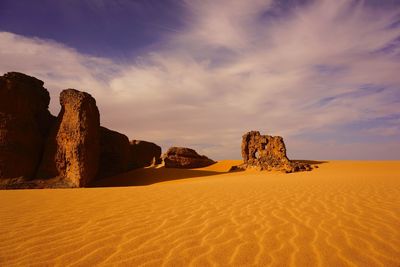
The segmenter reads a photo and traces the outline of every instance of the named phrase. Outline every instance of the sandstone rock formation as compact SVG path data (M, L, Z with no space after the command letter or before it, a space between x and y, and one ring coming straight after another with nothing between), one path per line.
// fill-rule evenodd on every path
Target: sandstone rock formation
M283 171L288 173L293 172L311 170L311 165L304 163L291 161L287 158L285 145L282 137L278 136L261 135L259 131L253 131L243 134L241 151L244 164L238 167L243 169L250 167L254 167L260 170L276 170Z
M101 135L100 140L100 156L99 177L104 177L113 175L127 171L132 167L132 160L131 156L130 145L128 137L122 134L115 131L110 130L102 126L100 130Z
M48 107L50 99L48 91L44 87L42 81L24 74L15 72L10 72L0 77L0 179L10 178L19 179L30 179L34 177L41 157L42 147L52 120L53 118L49 112Z
M48 91L43 87L43 82L33 77L21 73L11 72L0 77L0 188L40 188L81 187L86 186L94 179L116 174L135 168L161 163L161 147L147 141L133 141L129 144L129 139L124 135L100 126L100 115L94 98L89 94L72 89L64 90L60 96L61 111L56 119L48 110L50 98Z
M132 161L133 167L136 168L140 168L153 165L160 164L161 162L161 147L153 143L145 141L137 140L131 140L130 143L130 150Z
M100 150L100 121L99 112L94 98L89 94L72 89L63 90L60 96L60 103L62 108L57 118L57 122L53 125L46 143L44 154L37 176L39 178L43 178L62 177L64 181L72 187L80 187L85 186L97 175L99 162Z
M189 148L179 147L171 147L163 156L164 163L166 168L199 168L208 166L215 163L214 161L203 155L199 155L195 150Z
M161 147L153 143L134 140L129 142L127 136L100 126L100 115L94 98L89 94L72 89L64 90L60 96L61 110L57 118L51 115L48 110L50 98L48 92L43 86L44 82L21 73L11 72L0 77L0 188L29 188L80 187L87 186L93 179L113 175L133 169L161 163ZM287 158L285 145L282 138L265 135L253 131L243 135L242 146L242 156L245 164L235 167L239 169L253 167L263 170L279 170L287 172L310 170L310 165L306 163L291 161ZM170 168L197 168L212 165L214 161L205 156L198 155L193 149L178 147L172 147L163 156L165 167Z

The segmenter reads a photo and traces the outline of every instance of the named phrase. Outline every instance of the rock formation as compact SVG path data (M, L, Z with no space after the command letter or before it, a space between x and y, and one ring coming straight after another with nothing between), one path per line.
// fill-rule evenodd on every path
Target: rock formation
M37 176L39 178L43 178L62 177L64 181L72 187L80 187L85 186L97 175L100 155L100 121L99 112L94 98L89 94L72 89L68 89L61 92L60 98L61 110L57 118L57 122L53 125L46 143L44 154Z
M115 131L110 130L102 126L100 130L101 135L100 140L100 156L99 177L104 177L109 176L128 171L132 166L132 160L131 156L130 145L128 137L122 134Z
M179 147L171 147L163 156L164 163L166 168L199 168L208 166L215 163L214 161L203 155L199 155L195 150L189 148Z
M100 126L100 115L94 98L89 94L73 89L63 90L60 97L61 110L57 118L51 115L48 109L50 99L48 91L43 87L44 83L36 78L15 72L10 72L0 77L0 188L36 188L59 187L85 187L94 179L113 175L133 169L161 163L161 147L153 143L135 140L131 141L124 135ZM309 164L291 161L287 158L285 145L282 138L263 135L255 131L243 135L242 148L242 153L244 164L235 168L241 169L251 167L255 167L261 170L279 170L287 172L303 171L312 169ZM216 162L207 157L200 155L192 149L180 147L172 147L163 156L164 163L166 168L198 168L208 166Z
M10 72L0 77L0 179L20 178L21 179L30 179L34 177L40 160L44 141L53 118L49 112L48 107L50 99L48 91L44 87L42 81L24 74L15 72Z
M0 77L0 188L47 188L70 187L85 187L94 179L117 174L133 168L143 167L161 163L161 147L147 141L134 141L130 143L128 138L124 135L100 126L100 115L94 98L89 94L73 89L63 90L60 97L61 110L57 118L51 115L48 109L50 98L48 91L43 87L44 83L36 78L18 72L10 72Z
M311 166L309 164L291 161L287 158L285 145L282 137L278 136L261 135L259 131L253 131L243 134L241 150L242 156L244 163L237 168L246 169L244 168L254 167L260 170L277 170L289 173L291 172L311 170Z
M140 168L153 165L160 164L161 162L161 147L153 143L145 141L137 140L133 140L131 141L130 142L130 150L133 166L135 168Z

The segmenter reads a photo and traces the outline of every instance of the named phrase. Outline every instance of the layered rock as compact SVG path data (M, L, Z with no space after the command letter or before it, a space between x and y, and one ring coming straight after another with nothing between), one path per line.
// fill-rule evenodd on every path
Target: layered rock
M15 72L10 72L0 77L0 179L17 179L28 180L34 177L41 157L43 144L53 118L49 112L48 107L50 99L48 91L44 87L42 81L24 74Z
M199 168L208 166L216 162L203 155L199 155L195 150L189 148L179 147L171 147L163 156L164 163L166 168Z
M276 170L283 171L288 173L293 172L311 170L311 166L305 163L290 161L286 154L286 147L282 137L278 136L261 135L259 131L251 131L242 136L242 142L241 151L244 164L238 167L243 169L251 167L254 167L260 170Z
M78 91L74 89L63 90L60 96L61 110L46 142L44 154L37 176L42 179L57 177L61 177L65 183L72 187L79 187L86 186L90 181L94 179L98 172L100 153L100 121L99 112L94 98L87 93Z
M161 162L161 147L151 142L144 141L138 140L131 140L130 143L130 151L132 162L134 168L139 168L160 164Z
M131 154L130 145L128 137L123 134L108 129L102 126L100 132L101 133L100 142L100 156L99 177L104 177L113 175L124 172L128 170L132 167L132 161Z

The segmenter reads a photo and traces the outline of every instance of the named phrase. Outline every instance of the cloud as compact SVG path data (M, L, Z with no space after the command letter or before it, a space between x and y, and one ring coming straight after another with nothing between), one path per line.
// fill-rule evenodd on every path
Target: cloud
M46 40L35 38L29 38L7 32L0 32L0 72L15 71L23 72L37 77L45 81L45 85L49 88L52 99L51 106L51 110L55 113L59 111L58 98L59 93L62 89L69 88L79 88L97 95L103 95L108 83L112 76L118 72L121 66L108 59L102 58L98 58L80 54L75 50L50 40Z
M400 129L392 121L368 124L368 128L354 130L351 125L399 116L400 88L398 40L400 29L396 24L399 20L399 9L393 6L389 9L372 7L361 1L334 1L322 0L286 7L284 12L276 12L282 9L278 1L261 0L247 1L188 1L183 2L186 9L185 27L177 32L170 33L158 47L133 59L126 59L124 63L111 59L88 56L53 41L28 38L5 32L0 33L0 72L16 70L28 73L44 80L53 97L52 110L57 112L57 104L53 102L61 88L73 87L88 91L95 96L101 111L103 124L125 133L131 138L151 140L161 144L165 148L171 145L190 146L215 158L239 158L241 135L248 130L257 129L266 133L283 135L288 143L290 156L330 158L347 157L350 153L353 158L371 158L371 153L377 158L400 158L399 150L381 149L399 146ZM362 137L366 135L377 144L364 150ZM342 144L341 139L346 130L352 135L353 142ZM328 149L324 149L326 143L336 144ZM314 141L308 136L318 136Z

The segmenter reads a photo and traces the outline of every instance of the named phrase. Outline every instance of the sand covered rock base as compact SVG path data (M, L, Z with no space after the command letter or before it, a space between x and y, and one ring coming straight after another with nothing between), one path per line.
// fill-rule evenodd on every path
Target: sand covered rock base
M0 191L0 266L6 266L193 266L389 266L400 267L400 162L370 162L336 161L318 164L312 172L289 173L248 171L227 173L231 166L241 162L223 161L208 167L194 170L153 168L135 170L102 182L96 186L119 185L145 185L127 187L45 190L24 190Z

